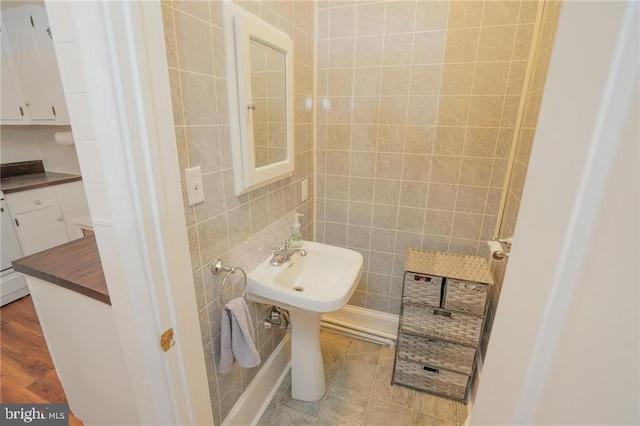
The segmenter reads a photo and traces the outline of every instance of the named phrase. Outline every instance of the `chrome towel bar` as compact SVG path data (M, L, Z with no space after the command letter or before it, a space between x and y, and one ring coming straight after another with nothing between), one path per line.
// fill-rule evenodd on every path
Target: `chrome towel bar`
M227 281L229 277L239 271L243 274L243 290L241 296L243 298L248 302L246 297L247 277L246 272L240 267L233 267L225 265L222 260L219 258L214 261L211 267L211 271L215 276L222 272L227 272L220 285L219 290L219 302L222 308L224 308L225 304L223 297L224 288Z

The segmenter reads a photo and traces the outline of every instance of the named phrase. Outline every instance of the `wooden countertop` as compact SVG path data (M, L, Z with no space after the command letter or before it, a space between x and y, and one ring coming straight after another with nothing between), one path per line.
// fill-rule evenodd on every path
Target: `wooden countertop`
M48 172L39 172L0 178L0 190L5 194L19 192L44 187L82 180L82 176L77 175Z
M95 236L91 235L11 262L14 269L27 275L44 280L95 299L106 304L110 304L110 300L96 242Z

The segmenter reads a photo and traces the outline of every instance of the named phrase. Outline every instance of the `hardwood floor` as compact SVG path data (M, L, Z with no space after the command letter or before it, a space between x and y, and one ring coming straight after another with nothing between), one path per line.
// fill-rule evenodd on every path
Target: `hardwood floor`
M0 403L67 403L65 393L54 368L30 295L0 308ZM69 424L83 426L82 422L70 413Z

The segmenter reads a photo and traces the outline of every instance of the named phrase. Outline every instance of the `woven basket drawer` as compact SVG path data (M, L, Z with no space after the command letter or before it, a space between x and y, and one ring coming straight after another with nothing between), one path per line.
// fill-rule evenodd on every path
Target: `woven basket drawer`
M451 279L447 279L446 284L444 307L448 309L471 313L477 315L484 315L487 298L488 294L489 286L473 282Z
M441 299L442 284L443 278L438 276L434 276L410 272L406 272L404 280L403 299L404 302L424 304L439 307Z
M424 337L411 335L400 333L398 341L398 358L423 364L437 367L470 375L472 374L475 354L475 348L440 341Z
M483 318L435 309L417 305L405 304L403 307L403 314L401 331L433 337L468 345L476 346L479 342L482 329Z
M457 399L464 400L466 396L466 392L469 376L461 374L438 369L405 360L397 359L394 375L394 382L437 393L446 395Z

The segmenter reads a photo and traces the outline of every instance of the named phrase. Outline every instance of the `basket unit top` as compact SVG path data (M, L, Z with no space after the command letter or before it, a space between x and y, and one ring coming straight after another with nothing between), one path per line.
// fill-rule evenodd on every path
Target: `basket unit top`
M471 281L490 285L494 284L494 281L485 259L479 257L462 255L450 253L445 253L416 249L408 249L405 264L405 270L412 272L440 276L467 281Z

